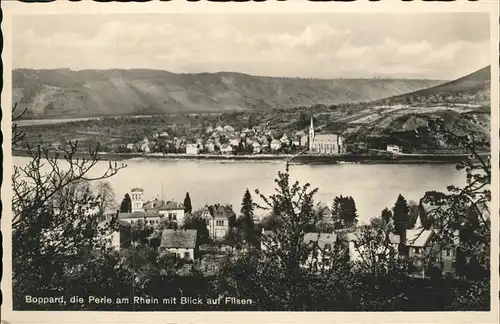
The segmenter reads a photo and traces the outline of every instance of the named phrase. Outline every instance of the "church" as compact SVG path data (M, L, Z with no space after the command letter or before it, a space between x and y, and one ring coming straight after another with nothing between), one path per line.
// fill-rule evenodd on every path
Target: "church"
M339 134L315 134L315 131L313 121L313 117L311 117L311 122L309 130L309 152L319 154L338 154L342 152L342 140Z

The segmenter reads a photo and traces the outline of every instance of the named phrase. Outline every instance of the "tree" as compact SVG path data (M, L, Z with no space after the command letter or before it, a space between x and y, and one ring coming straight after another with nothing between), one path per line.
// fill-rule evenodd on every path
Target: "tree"
M490 272L491 226L489 204L491 200L491 162L490 155L480 154L482 150L491 149L488 138L477 136L473 133L467 132L459 134L440 118L429 119L426 130L430 135L441 136L450 145L463 148L470 156L457 164L457 169L465 171L466 185L462 188L452 185L448 186L448 194L432 195L427 197L435 207L427 213L426 217L432 220L432 224L440 245L444 248L455 248L457 230L459 235L459 258L465 261L459 274L473 282L464 289L455 288L455 295L450 309L457 310L489 310L490 304ZM471 117L464 114L463 118L468 118L473 125L479 123Z
M408 225L409 221L409 207L405 198L400 194L399 194L396 202L393 208L394 231L396 234L404 237L405 231Z
M191 199L189 193L190 192L186 192L186 195L184 201L184 210L186 214L188 214L192 212L192 208Z
M250 296L260 304L265 305L266 310L301 310L307 308L308 304L312 302L309 283L312 279L312 272L302 267L318 247L304 242L305 228L311 223L315 224L319 220L315 211L313 198L318 189L310 189L310 184L300 185L299 182L290 183L289 167L287 164L285 172L278 172L276 193L267 197L256 191L265 204L256 206L269 211L282 222L280 229L261 238L263 244L266 248L261 257L248 254L225 267L232 271L222 271L219 287L234 294ZM238 269L244 270L246 276L240 277Z
M199 244L205 244L210 241L209 237L209 233L206 221L202 217L202 211L198 210L186 216L184 221L183 228L188 229L193 229L197 230L197 236Z
M335 228L343 228L355 226L357 223L357 211L355 203L353 197L343 197L342 195L334 198L332 209L332 215L334 222Z
M105 179L115 175L123 166L112 162L102 175L91 176L90 171L99 162L98 145L95 149L89 148L84 157L78 157L82 152L77 142L70 142L58 152L53 152L40 145L33 147L26 145L30 160L24 167L14 166L12 181L13 196L12 201L12 241L13 285L16 296L15 304L19 303L25 295L34 294L38 291L63 289L64 269L87 261L77 257L84 251L104 246L103 236L111 230L111 225L103 227L98 226L99 221L97 214L98 200L89 190L80 190L89 182ZM24 138L16 133L11 144L19 144ZM18 132L14 122L13 132Z
M113 214L116 213L117 206L115 198L115 193L109 182L99 181L96 186L96 190L98 201L99 214L102 216L109 214Z
M252 199L250 192L247 188L243 197L242 201L241 210L241 214L238 220L238 225L241 230L243 235L243 239L247 242L254 245L256 242L255 238L256 236L255 230L254 215L254 211L255 205Z
M381 219L383 220L384 224L389 224L392 220L393 222L393 216L391 211L386 207L381 213Z
M127 192L126 194L125 194L120 206L120 212L125 213L130 213L132 210L132 204L130 196Z

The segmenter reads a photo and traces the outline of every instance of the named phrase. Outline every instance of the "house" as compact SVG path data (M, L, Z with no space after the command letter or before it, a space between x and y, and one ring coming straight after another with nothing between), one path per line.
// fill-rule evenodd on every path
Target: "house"
M406 230L406 240L405 245L408 250L408 257L411 262L413 266L413 273L424 277L427 269L428 261L435 258L440 253L436 249L436 247L433 243L432 245L435 234L433 230L418 229Z
M232 126L228 125L225 125L223 129L226 134L233 134L235 130L234 129Z
M193 229L183 229L179 230L171 229L164 229L162 232L160 245L159 248L159 252L162 253L168 252L174 254L181 259L191 260L195 260L197 256L198 249L197 234L197 230Z
M304 267L311 267L316 265L327 269L331 266L328 262L337 242L337 233L314 233L307 233L304 235L303 242L311 249L311 253L302 265ZM266 251L273 247L279 248L280 244L272 238L273 236L273 231L265 230L263 228L261 235L261 250ZM318 262L318 264L314 263Z
M228 234L231 227L235 225L236 219L236 215L230 205L223 205L217 204L212 206L207 206L208 214L205 214L205 219L207 223L207 227L209 234L210 238L214 239L221 239L225 238Z
M262 148L260 144L257 142L253 142L252 146L253 148L253 153L257 154L261 152Z
M230 139L229 144L233 147L238 147L240 143L241 140L239 136L234 136L234 137Z
M136 145L132 143L128 143L126 146L126 148L130 150L134 150L135 146Z
M140 147L141 151L145 153L149 153L150 151L150 143L147 137L145 137L142 142Z
M220 148L221 153L224 154L231 154L233 152L233 148L232 146L227 144L223 144Z
M303 147L307 147L308 145L309 138L308 135L304 135L300 137L300 146Z
M376 242L368 241L363 239L363 232L358 230L353 232L346 232L343 240L347 245L349 258L351 262L378 262L378 259L387 257L392 252L397 252L400 244L400 236L390 233L387 238L389 245L383 244L379 244L382 242ZM375 256L375 260L371 257L367 257L368 254ZM391 247L388 250L387 246Z
M338 154L342 152L342 147L343 145L342 140L339 134L316 134L313 123L313 119L311 116L311 123L309 131L309 150L311 153L324 154Z
M280 149L281 147L281 142L278 140L275 139L271 141L270 146L271 149L276 151Z
M281 138L280 137L280 142L284 145L288 145L289 143L289 139L286 133L285 132Z
M189 155L198 155L199 153L198 145L196 144L191 143L186 145L186 154Z
M215 151L215 146L213 142L208 142L205 146L206 150L211 153Z
M184 221L184 205L173 201L167 201L155 199L155 200L144 203L144 197L143 199L144 190L141 188L132 188L130 196L131 198L132 208L131 212L119 212L118 219L125 221L131 224L141 221L154 226L158 226L163 219L175 222L182 225Z
M155 200L148 202L144 204L144 211L157 211L162 219L174 222L180 225L184 223L185 216L184 205L170 200L161 200L155 199Z
M102 234L100 234L104 242L106 248L110 248L119 250L122 245L121 239L120 230L114 229L110 226L110 220L108 219L102 221L98 223L98 229L99 233L105 232ZM118 220L118 224L122 226L129 224L126 222Z
M293 142L292 140L292 145L297 147L301 146L301 138L299 137L294 137Z
M308 247L312 247L317 244L317 253L312 253L309 255L305 266L308 267L314 266L314 263L317 261L319 266L328 269L331 267L330 259L337 241L337 234L333 233L317 233L306 233L304 236L304 242L310 246Z
M387 152L396 153L401 153L402 151L401 147L397 145L393 144L388 144L387 147Z
M159 226L163 217L162 217L158 211L154 210L150 211L144 211L122 212L118 213L118 219L123 222L126 222L130 224L143 223L152 226Z

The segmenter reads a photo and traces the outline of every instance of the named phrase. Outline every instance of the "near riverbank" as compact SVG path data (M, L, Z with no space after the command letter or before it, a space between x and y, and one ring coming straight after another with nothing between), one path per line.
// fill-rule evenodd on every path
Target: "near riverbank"
M204 154L195 155L179 154L155 154L127 153L110 153L102 152L98 154L101 161L122 161L135 158L177 160L205 160L219 162L246 161L264 162L271 161L289 161L294 164L319 164L323 165L348 163L365 164L451 164L471 158L466 154L418 154L378 155L354 155L350 154L330 155L320 155L304 154L298 155L284 154L252 155L226 155ZM20 150L13 150L12 156L29 156L28 152ZM88 152L76 153L76 157L88 156ZM489 156L491 153L481 153L482 156Z

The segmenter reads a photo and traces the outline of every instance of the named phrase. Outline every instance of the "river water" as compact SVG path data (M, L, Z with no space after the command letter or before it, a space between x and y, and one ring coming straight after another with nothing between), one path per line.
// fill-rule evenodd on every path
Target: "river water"
M145 159L125 160L127 167L108 180L114 189L118 204L126 192L135 187L143 187L145 199L161 198L163 193L164 198L182 202L187 191L190 195L194 210L208 204L223 203L232 204L235 211L239 212L242 198L246 188L250 189L255 202L262 203L261 199L253 192L256 188L266 195L274 193L275 181L278 171L284 171L285 163L281 161L269 162L256 162L240 161L228 162L180 160L182 161ZM399 193L408 199L417 201L429 190L445 191L447 186L452 184L462 186L465 178L463 173L455 169L454 165L432 164L383 164L377 165L346 164L342 165L290 165L291 177L303 184L308 182L314 187L320 188L314 201L326 203L329 207L336 195L352 196L356 202L360 222L368 222L373 216L379 216L382 209L386 207L392 208ZM92 175L102 174L110 163L102 161L97 164L92 171ZM19 166L25 165L28 161L28 157L13 157L13 164Z

